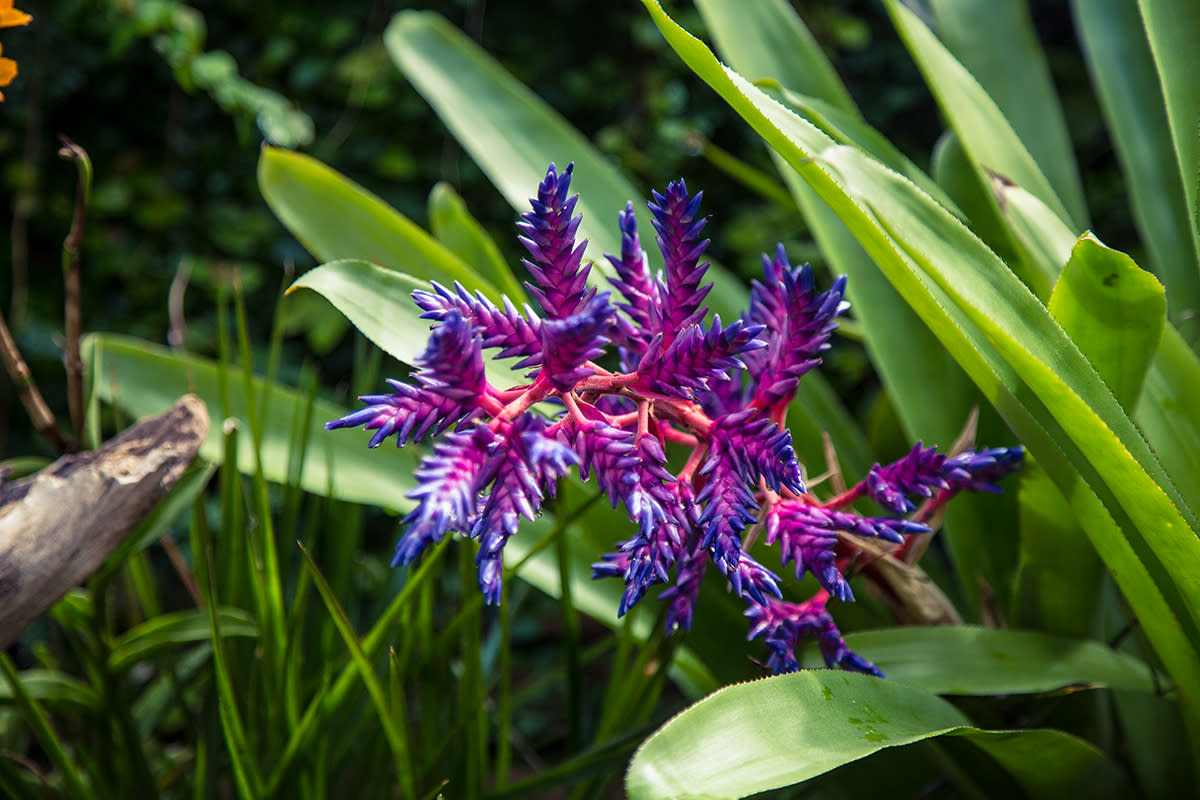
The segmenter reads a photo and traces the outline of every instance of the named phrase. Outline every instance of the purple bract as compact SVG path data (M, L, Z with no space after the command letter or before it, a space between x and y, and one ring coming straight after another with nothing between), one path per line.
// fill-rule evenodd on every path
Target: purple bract
M504 547L524 519L533 519L571 466L598 485L615 508L623 505L632 523L630 536L593 566L594 577L619 577L626 586L618 611L622 616L656 584L663 584L667 629L689 628L704 575L711 562L748 607L752 638L762 635L771 651L768 664L776 673L799 669L796 649L803 638L814 637L828 665L880 675L876 666L849 651L827 609L829 599L853 600L846 573L867 537L903 548L907 536L929 532L933 512L960 490L999 492L995 482L1022 466L1020 446L943 454L919 444L895 463L874 466L862 482L823 502L807 491L785 419L801 377L818 364L841 315L847 311L844 276L819 293L811 267L790 265L782 246L764 260L764 280L754 282L746 315L727 324L706 321L706 217L699 216L701 194L690 195L683 180L671 184L648 205L665 269L652 274L641 245L632 203L618 214L622 253L610 256L612 292L590 288L584 241L575 240L581 217L573 214L578 197L568 194L574 165L559 173L552 164L518 226L532 283L527 284L543 313L501 297L500 304L457 285L413 293L414 300L433 323L428 347L417 360L412 384L389 380L393 393L361 397L366 407L326 426L372 429L372 448L394 435L398 445L441 434L416 471L415 507L406 517L393 564L408 564L452 530L479 541L478 580L488 603L500 602ZM796 578L811 572L821 588L804 604L783 600L778 577L746 551L761 529L764 549L778 544L780 564L793 563ZM483 350L517 359L531 382L509 388L494 387L485 377ZM883 507L890 516L864 517L850 507L864 497Z

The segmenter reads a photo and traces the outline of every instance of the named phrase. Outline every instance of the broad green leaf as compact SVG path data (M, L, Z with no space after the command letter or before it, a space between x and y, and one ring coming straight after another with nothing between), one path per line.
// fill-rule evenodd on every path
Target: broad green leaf
M248 430L246 405L241 392L231 392L232 408L222 409L218 364L197 356L179 354L138 339L111 334L96 334L85 337L81 349L96 399L117 405L134 418L162 413L180 396L191 391L205 402L213 422L199 457L217 464L223 460L222 419L232 418ZM412 474L416 464L412 449L398 450L392 446L369 450L364 435L349 431L327 432L323 423L344 416L347 410L318 399L306 435L310 443L299 485L311 493L401 510L412 506L405 494L412 486ZM262 421L264 431L261 455L264 475L270 482L287 483L294 420L304 420L306 398L300 392L256 378L256 391L269 394L270 415ZM237 469L251 475L255 469L252 436L239 436Z
M1178 326L1200 303L1200 273L1191 215L1196 212L1188 197L1196 189L1196 172L1180 171L1154 55L1136 5L1128 0L1073 0L1072 8L1077 30L1107 125L1110 130L1130 195L1133 214L1152 267L1166 285L1170 318ZM1195 113L1186 130L1195 138Z
M456 280L495 299L499 297L499 290L424 230L392 208L381 199L329 167L306 155L264 146L258 165L259 188L272 210L284 225L318 261L352 258L376 262L386 267L450 285Z
M1163 287L1154 276L1138 267L1128 255L1105 246L1092 235L1084 235L1076 244L1050 298L1048 310L1094 366L1117 400L1131 411L1136 405L1148 367L1162 340L1166 310L1166 300Z
M962 210L960 217L985 244L1009 264L1017 269L1018 274L1040 298L1048 296L1052 282L1039 281L1037 275L1027 275L1019 269L1022 262L1016 258L1018 247L1002 216L997 200L989 188L989 183L996 183L997 177L978 170L964 149L960 137L952 130L947 130L937 139L932 156L931 171L934 179Z
M1100 599L1106 573L1073 508L1048 474L1034 461L1026 465L1019 479L1018 502L1020 553L1010 616L1014 624L1066 636L1093 637L1104 633L1099 627L1101 606Z
M1032 797L1058 798L1068 791L1095 792L1100 796L1114 796L1127 789L1122 771L1089 744L1059 731L1043 730L1002 732L974 729L967 718L946 701L918 689L858 674L821 670L795 673L727 687L696 703L661 727L636 751L626 776L626 790L632 800L737 798L798 783L886 747L897 747L944 734L963 736L1001 763Z
M1200 508L1200 359L1174 327L1168 325L1143 387L1143 392L1134 417L1191 508Z
M969 626L944 626L936 627L901 627L848 634L845 640L852 650L875 663L891 679L938 694L971 695L1003 695L1047 692L1070 686L1104 687L1150 692L1157 689L1149 667L1143 662L1096 641L1068 638L1039 632Z
M1066 124L1044 53L1037 40L1027 4L1023 2L993 2L989 0L932 0L933 27L946 47L994 102L1076 221L1086 225L1088 214Z
M638 190L611 163L608 158L539 97L512 77L505 68L439 15L429 12L408 11L397 14L383 35L391 57L514 209L525 212L551 161L561 168L574 161L571 189L580 195L575 211L583 216L578 235L590 241L586 258L593 258L597 272L609 275L611 268L601 254L621 252L617 215L632 201L645 242L653 243L649 214L642 199L650 194L648 188ZM714 264L707 275L714 285L707 302L724 319L736 319L745 307L746 290L734 276ZM648 252L650 259L661 259L650 246Z
M527 300L524 287L504 259L497 245L481 224L471 215L464 202L451 185L445 182L440 182L431 189L428 201L430 230L440 243L473 268L476 273L501 289L503 293L517 304Z
M928 194L961 218L962 213L948 194L896 147L881 133L856 114L851 114L820 98L802 94L784 89L780 94L783 103L797 111L810 122L836 142L855 146L911 180L919 186ZM736 58L730 58L731 66L743 73ZM785 59L788 54L786 50L779 58Z
M1195 43L1200 40L1200 6L1168 0L1137 0L1142 20L1156 65L1187 203L1194 242L1200 235L1197 189L1200 176L1200 139L1197 135L1198 110L1200 106L1200 85L1195 78L1200 72L1200 54ZM1197 297L1191 298L1194 307Z
M818 98L832 108L861 123L862 117L836 70L802 20L786 0L759 0L749 3L726 0L697 0L696 4L713 36L716 49L727 56L737 54L732 65L751 80L774 79L785 89ZM747 42L759 43L761 47L745 48Z
M1161 342L1146 376L1141 397L1136 407L1134 418L1187 505L1194 510L1200 507L1200 361L1173 325L1166 325ZM1018 187L997 184L998 197L1011 226L1029 255L1047 275L1056 276L1069 259L1077 237L1071 230L1046 210L1043 204ZM1171 288L1167 286L1168 314L1171 309Z
M898 30L938 102L939 107L958 136L965 150L984 179L984 170L999 174L1030 191L1065 220L1072 219L1070 214L1002 112L975 79L953 56L913 12L894 0L887 0L886 5Z
M1047 292L1035 291L1040 298L1045 298L1069 259L1077 235L1041 201L1025 189L1003 180L993 179L992 188L996 195L1000 211L1012 234L1022 259L1038 274L1037 285L1046 287Z
M1086 523L1088 532L1178 685L1194 735L1200 732L1200 660L1194 647L1200 582L1186 567L1200 559L1200 541L1176 502L1178 496L1140 436L1096 374L1032 295L953 217L894 174L846 147L827 148L815 162L810 151L816 131L717 61L705 47L672 22L655 2L644 2L674 50L798 170L847 223L907 301L916 308L1052 476ZM848 185L836 181L826 169L834 169Z
M173 649L180 645L210 640L213 635L208 613L203 608L158 615L130 629L116 641L109 655L109 669L114 673L124 672L137 662L152 658L159 652ZM216 612L219 620L221 635L225 637L257 637L259 632L253 618L245 610L234 608L219 608Z
M306 288L317 292L348 318L357 329L383 351L403 362L411 365L427 344L431 321L419 318L423 311L410 299L414 290L431 290L429 283L398 271L383 268L364 261L347 259L326 263L300 276L287 291ZM525 382L520 374L508 369L499 362L486 358L485 365L489 380L498 388L505 388Z

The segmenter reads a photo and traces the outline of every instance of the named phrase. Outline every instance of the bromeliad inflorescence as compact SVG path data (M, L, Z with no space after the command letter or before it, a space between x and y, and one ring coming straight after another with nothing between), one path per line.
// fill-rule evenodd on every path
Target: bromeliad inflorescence
M361 397L366 407L326 426L330 429L362 426L373 431L372 448L394 435L399 445L441 434L416 472L415 509L405 517L393 565L408 564L452 530L479 540L479 583L489 603L500 601L503 549L523 518L532 519L572 465L629 513L633 534L593 567L595 576L623 580L622 616L655 584L666 584L667 628L689 628L701 580L713 564L747 605L752 637L763 635L772 652L768 663L777 673L798 669L796 649L802 636L814 636L828 665L879 674L874 665L848 650L826 607L829 598L853 599L843 571L859 552L857 536L902 543L907 535L930 532L926 520L960 490L999 491L994 482L1021 466L1020 447L968 451L950 457L919 445L894 464L873 467L861 483L824 502L807 492L784 418L801 377L818 364L839 316L846 311L844 276L819 293L810 266L792 267L781 245L751 289L749 309L739 321L705 323L706 219L698 216L701 193L691 196L681 179L648 203L665 269L654 275L640 244L632 202L619 215L621 254L606 256L615 271L614 292L592 288L569 186L573 164L560 174L552 164L518 225L541 314L503 298L502 306L459 286L414 292L413 299L433 323L427 348L417 360L413 383L389 381L394 393ZM778 577L745 550L748 530L761 524L767 545L778 545L783 565L792 562L797 579L809 571L822 588L800 605L782 600ZM532 382L511 388L496 388L485 378L483 350L514 358ZM889 514L863 517L850 506L867 497ZM675 468L668 461L668 443L688 453ZM596 362L615 349L611 370Z

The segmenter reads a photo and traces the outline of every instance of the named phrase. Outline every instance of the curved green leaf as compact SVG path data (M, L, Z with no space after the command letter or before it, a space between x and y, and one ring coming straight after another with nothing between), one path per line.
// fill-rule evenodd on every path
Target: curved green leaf
M320 261L353 258L376 262L385 266L449 285L457 280L496 299L500 294L496 287L473 270L454 253L382 200L329 167L306 155L265 146L261 152L258 168L259 189L272 210L288 230Z
M620 233L616 223L618 213L632 200L644 238L651 229L649 214L641 200L648 192L637 190L596 147L534 93L511 76L506 69L443 18L432 12L407 11L397 14L384 33L384 42L394 61L516 211L525 211L551 161L563 167L570 162L576 163L571 188L580 194L575 211L583 216L578 235L589 240L589 255L599 273L611 274L611 268L601 253L620 253ZM737 318L745 306L746 290L732 274L714 265L707 274L715 286L707 301L725 319ZM648 249L651 260L662 258Z
M1080 178L1063 114L1044 53L1037 39L1027 4L1023 2L994 2L990 0L932 0L933 26L948 49L994 102L1068 209L1073 219L1085 224L1088 216Z
M748 3L725 0L697 0L696 5L706 22L719 52L737 55L732 66L753 80L768 78L776 80L786 89L815 97L852 119L862 122L862 116L834 67L793 7L784 0L758 0ZM760 45L750 48L742 46L748 42Z
M504 259L497 244L478 221L471 215L464 202L451 185L445 182L439 182L431 190L428 201L430 230L437 240L475 270L478 274L498 287L513 301L519 303L527 300L525 288Z
M101 704L100 698L92 688L80 680L61 671L35 668L22 670L18 673L22 689L31 699L51 708L76 711L99 711ZM5 682L0 684L0 704L13 703L15 699L12 685Z
M1068 332L1122 405L1131 410L1135 407L1147 370L1162 339L1166 313L1166 299L1163 287L1154 276L1138 267L1128 255L1105 246L1092 235L1084 235L1076 244L1051 296L1048 307L1055 320Z
M357 329L383 351L410 365L424 349L428 340L431 321L419 317L424 312L409 298L414 290L430 290L430 283L400 272L355 259L345 259L324 264L300 276L288 289L288 294L300 288L310 289L320 294L349 319ZM486 359L485 368L494 386L506 388L524 381L520 374L506 368L496 360Z
M965 737L998 760L1032 797L1059 798L1067 791L1095 791L1100 796L1116 796L1127 787L1120 769L1087 743L1059 731L1047 730L992 732L971 727L968 719L946 701L917 689L863 675L823 670L801 672L728 687L698 702L663 725L635 752L626 777L626 789L632 800L737 798L803 781L879 750L950 733Z
M242 392L230 392L232 408L222 409L219 368L212 360L176 353L142 340L111 334L94 334L84 338L81 349L95 399L114 404L136 419L164 412L183 394L192 392L203 400L213 421L199 457L214 463L222 463L224 446L220 419L232 418L248 430L248 413ZM309 427L303 432L309 444L298 484L309 492L403 511L413 504L404 495L413 487L411 476L417 464L412 450L389 447L369 450L363 437L342 430L343 436L324 430L324 422L345 416L347 410L319 399L313 406ZM269 481L287 484L294 440L293 426L306 418L307 397L301 392L256 378L254 384L261 398L265 393L271 412L262 421L263 433L261 455L264 477ZM238 470L254 475L256 462L251 436L238 437Z
M1096 641L1067 638L1039 632L964 626L934 627L901 627L848 634L845 640L852 650L878 665L888 678L938 694L973 695L996 695L1046 692L1070 686L1104 687L1153 692L1157 687L1147 664Z
M138 625L123 634L114 645L109 655L109 669L115 673L120 673L136 663L152 657L158 652L172 649L179 645L211 640L213 632L208 613L202 608L159 615ZM235 608L220 608L216 610L222 637L256 637L259 629L252 616L243 610Z
M1157 69L1186 198L1194 241L1200 234L1197 191L1200 183L1200 139L1197 135L1197 125L1200 118L1200 83L1195 79L1200 72L1200 52L1195 45L1200 39L1200 6L1175 0L1138 0L1141 16Z
M842 144L850 144L870 154L883 163L913 181L932 197L959 216L963 216L950 196L932 179L897 148L881 133L856 114L851 114L820 98L785 90L779 94L784 104L793 108L832 139ZM739 65L739 59L730 57L726 51L721 51L735 69L744 72ZM746 42L745 50L758 49L754 42Z
M1098 376L1041 305L994 256L951 215L904 180L849 147L827 147L825 137L716 60L705 46L677 26L652 0L644 2L674 50L798 170L847 223L870 254L1020 436L1077 509L1098 549L1181 691L1193 732L1200 733L1200 659L1195 614L1200 613L1200 578L1190 566L1200 561L1200 541L1190 523L1191 515L1145 443ZM826 170L836 170L841 184Z
M1077 30L1108 128L1111 132L1130 195L1134 217L1153 266L1166 285L1170 318L1179 326L1184 316L1200 305L1200 259L1195 242L1188 194L1195 191L1197 174L1180 170L1155 60L1137 6L1127 0L1073 0L1072 7ZM1187 130L1194 139L1196 123L1194 117Z
M913 12L894 0L886 0L887 9L938 102L939 107L957 134L972 161L981 172L981 179L986 178L985 170L1000 174L1034 194L1066 221L1072 218L1048 180L994 101L967 70L954 57Z

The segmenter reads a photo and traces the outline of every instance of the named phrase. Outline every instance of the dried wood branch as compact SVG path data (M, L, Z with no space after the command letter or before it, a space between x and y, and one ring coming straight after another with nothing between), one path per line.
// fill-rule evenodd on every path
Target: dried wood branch
M67 455L33 476L0 486L0 648L8 645L32 622L70 589L91 575L140 523L179 478L208 434L209 420L205 406L197 397L186 395L164 414L138 422L96 451Z

